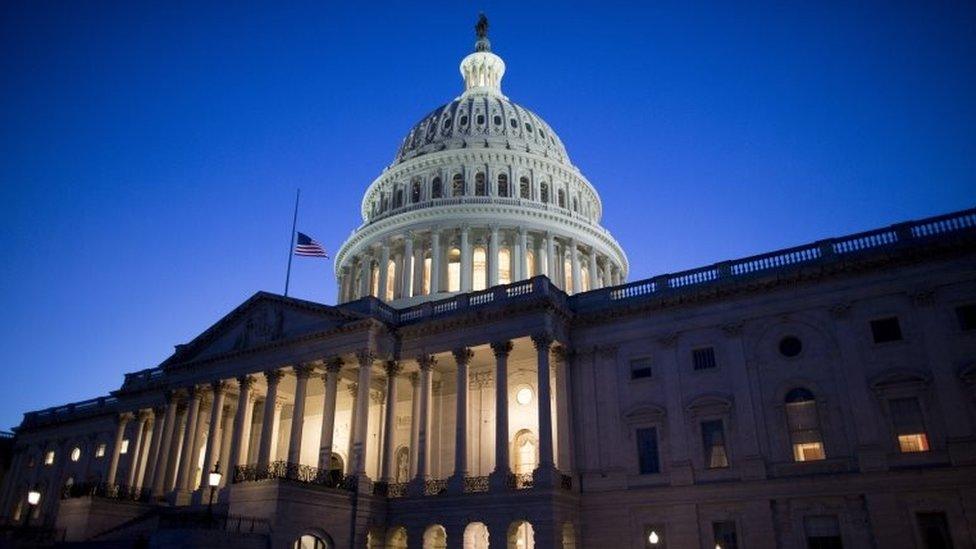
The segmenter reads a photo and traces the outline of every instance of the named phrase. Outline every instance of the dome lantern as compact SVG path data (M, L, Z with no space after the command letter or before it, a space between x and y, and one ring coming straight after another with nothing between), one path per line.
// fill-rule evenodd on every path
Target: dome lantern
M488 23L487 18L482 12L475 27L477 38L475 46L475 52L465 57L460 63L460 71L465 83L464 95L479 93L490 93L501 95L501 81L505 71L505 63L501 58L491 52L490 42L487 37L488 31Z

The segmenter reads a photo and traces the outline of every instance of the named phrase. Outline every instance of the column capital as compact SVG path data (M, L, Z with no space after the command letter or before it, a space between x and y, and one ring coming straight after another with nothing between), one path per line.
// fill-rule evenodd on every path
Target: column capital
M352 382L348 384L347 389L349 393L352 398L356 398L356 397L358 393L358 383Z
M509 340L502 340L500 341L495 341L490 344L492 350L496 357L507 357L513 349L513 343Z
M360 367L367 367L371 366L376 357L375 353L372 349L364 348L357 351L356 354L357 360Z
M542 332L531 335L533 343L537 350L549 349L554 339L550 333L546 332Z
M157 417L164 415L166 410L166 406L162 405L157 405L152 408L152 410L153 414Z
M335 356L328 359L325 364L325 368L327 372L332 373L338 373L341 369L344 363L341 357Z
M426 371L430 371L437 362L437 358L433 355L423 354L418 356L416 360L420 369Z
M252 387L256 380L253 376L249 375L244 375L237 377L237 379L241 393L242 392L246 392Z
M211 389L215 395L222 393L228 388L227 382L223 380L216 380L211 383Z
M562 344L557 344L552 347L552 355L558 363L566 363L572 354L572 350L566 346Z
M414 232L411 230L405 230L403 234L403 238L406 239L411 239L411 241L414 237Z
M144 421L151 418L153 413L152 409L140 409L137 413L137 417L140 422Z
M388 360L384 362L384 369L388 377L396 377L402 370L402 366L398 361L394 360Z
M123 424L127 423L135 418L135 414L132 412L123 412L118 415L117 420L118 423Z
M452 353L458 365L468 365L470 361L473 356L473 352L470 348L464 347L452 349Z
M314 370L315 366L311 363L301 363L293 366L292 368L293 372L298 379L308 379Z
M281 378L283 377L284 373L281 369L271 369L263 372L264 377L269 385L277 385Z
M198 400L202 398L204 391L202 387L195 385L193 385L185 388L188 396L192 400Z

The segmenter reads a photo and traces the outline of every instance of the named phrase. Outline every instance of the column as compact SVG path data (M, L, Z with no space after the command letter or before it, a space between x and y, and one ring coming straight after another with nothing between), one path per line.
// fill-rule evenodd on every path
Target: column
M430 278L430 294L440 293L441 256L440 237L438 227L433 227L431 235L431 254L432 262Z
M143 441L150 418L149 412L140 409L137 416L136 430L132 443L130 443L129 459L130 464L127 479L126 485L130 487L134 487L141 462L141 457L144 447Z
M207 438L204 462L199 488L206 488L208 474L213 470L216 463L219 458L220 427L222 423L222 417L227 385L224 381L218 380L211 384L213 395L213 399L210 417L210 424Z
M368 254L365 253L360 256L359 261L360 282L359 295L360 298L370 295L371 259Z
M313 366L309 364L304 364L293 367L296 378L296 389L295 398L287 458L288 463L296 464L300 463L304 421L304 415L307 392L308 380L313 370Z
M370 381L371 369L374 358L373 350L364 349L356 353L359 365L358 388L355 410L354 447L354 475L361 478L366 477L366 441L368 433L368 421L370 398Z
M186 425L185 425L181 451L180 456L180 462L177 467L177 475L175 487L176 490L187 489L190 481L189 477L193 464L193 451L200 406L202 395L202 391L196 387L190 388L190 399L188 405Z
M511 473L510 461L508 385L507 366L508 357L513 347L511 341L504 340L491 343L496 361L496 378L495 382L496 392L496 399L495 468L491 475L490 482L492 491L507 489L509 477Z
M460 288L461 292L468 292L472 291L473 285L473 266L472 249L470 243L470 227L464 224L460 230L460 250L461 254L460 261L460 273L461 281Z
M554 474L553 441L550 378L550 348L553 340L551 335L544 333L533 335L532 339L537 351L537 364L539 440L539 465L534 474L536 484L551 485L555 481Z
M337 400L338 377L343 363L340 358L335 357L326 364L326 372L322 378L324 383L323 410L323 421L321 429L319 460L318 467L325 470L330 469L331 456L333 446L335 415Z
M528 236L527 231L523 226L518 229L519 246L518 263L519 272L517 279L519 280L528 279L528 270L527 258L528 252Z
M420 268L414 260L413 245L413 232L407 231L404 236L404 245L402 275L402 282L401 286L402 290L401 297L406 298L412 297L415 291L413 284L413 273L414 269Z
M112 453L106 480L107 484L111 486L116 485L116 477L121 453L121 449L124 438L126 426L135 416L131 413L126 412L121 414L117 418L117 427L115 437L113 443Z
M221 472L223 473L221 478L220 487L223 487L228 484L232 477L233 471L226 466L230 461L230 453L233 435L233 424L236 418L231 412L231 405L225 405L222 415L222 420L220 428L219 454L216 462L221 465Z
M387 282L390 254L390 248L388 242L384 240L381 244L380 262L379 266L378 297L381 301L386 301L388 290Z
M281 398L277 398L274 405L273 421L272 422L271 449L270 451L271 461L277 461L279 456L278 447L280 440L281 417L283 410L285 404Z
M597 257L595 248L591 248L588 258L589 262L588 266L589 270L589 274L590 290L594 290L601 287L597 262Z
M424 260L424 246L423 243L414 251L414 261L413 284L413 295L423 295Z
M467 348L457 348L453 352L457 367L457 374L456 385L457 389L455 426L456 424L455 441L454 474L449 480L449 488L452 493L458 494L463 493L464 485L464 479L468 473L467 453L468 387L469 378L468 371L468 366L474 352Z
M255 380L252 376L244 375L237 378L240 392L238 396L237 410L235 416L226 473L232 481L237 465L242 465L246 460L247 451L245 438L250 434L250 424L247 420L251 403L251 388Z
M395 468L394 460L396 407L397 397L397 378L402 368L398 362L391 360L384 365L387 377L387 399L385 423L386 434L383 438L384 444L382 458L381 480L388 483L392 481Z
M490 228L490 234L487 265L486 267L488 272L487 284L488 288L498 285L498 272L499 232L499 225L492 225Z
M571 353L564 347L560 345L554 348L553 353L555 359L556 387L556 412L557 422L556 427L558 447L557 456L559 469L565 473L573 472L573 450L572 423L571 419L572 409L570 399L571 395L570 374L569 362Z
M547 265L545 274L550 278L550 281L558 287L562 288L563 284L558 281L556 266L557 261L555 249L555 238L550 232L546 232L546 237L545 241L546 249L546 261Z
M575 294L580 293L582 287L581 282L581 268L579 258L578 246L575 239L570 239L570 256L572 272L572 293Z
M153 408L154 425L147 458L141 479L137 483L140 487L144 486L148 489L152 489L158 464L162 456L161 447L163 444L164 432L166 428L166 418L168 410L168 406L157 406Z
M612 286L611 269L610 262L608 258L604 258L604 263L602 271L603 283L603 287L608 287Z
M417 474L417 464L419 440L420 410L420 387L419 372L415 372L410 375L410 381L412 390L411 401L411 420L410 443L410 479Z
M258 459L258 465L262 467L268 466L271 462L272 442L274 431L275 411L277 403L277 396L280 380L283 375L282 370L272 369L264 372L268 388L263 411L263 419Z
M430 398L432 385L431 374L432 367L437 363L433 355L423 355L417 359L420 372L419 392L420 396L417 444L417 474L412 482L413 486L411 492L417 495L422 495L425 483L428 477L428 437Z

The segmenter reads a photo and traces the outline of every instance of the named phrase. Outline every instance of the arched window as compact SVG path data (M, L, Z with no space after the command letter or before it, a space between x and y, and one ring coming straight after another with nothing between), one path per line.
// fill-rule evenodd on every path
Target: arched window
M530 431L526 429L517 433L514 439L514 454L515 474L520 475L531 474L536 468L538 461L538 445L535 435Z
M374 262L371 267L370 290L370 295L374 297L378 297L379 291L379 268L378 264Z
M509 526L507 548L530 549L535 547L534 538L534 533L532 525L528 522L523 520L514 522Z
M547 183L542 183L540 186L540 201L544 203L549 203L549 187Z
M498 280L499 284L508 284L512 282L511 273L511 254L508 248L501 248L498 253L498 258L497 262L498 266Z
M386 284L386 292L385 301L392 301L395 297L395 285L397 276L396 262L392 259L387 263Z
M456 292L460 291L460 277L461 255L459 248L452 248L448 254L448 292Z
M535 268L535 254L532 250L528 250L525 252L526 256L526 273L524 273L524 278L527 279L532 277L536 275Z
M415 179L412 183L411 194L411 202L416 203L420 202L421 198L421 184L419 179Z
M464 195L465 190L464 179L462 175L460 173L453 175L452 184L452 196L456 197Z
M423 295L430 295L431 291L431 276L432 260L430 255L426 255L424 259L423 268L423 274L422 287Z
M446 530L441 525L435 524L428 527L424 533L422 547L425 549L443 549L447 547L447 537Z
M388 201L387 197L385 193L381 193L381 197L380 202L381 200L380 213L385 212L388 208Z
M566 201L565 200L565 192L563 189L559 189L558 192L558 206L562 208L565 208Z
M788 392L785 398L785 405L789 430L795 461L808 461L825 459L822 436L820 431L817 404L812 393L804 388L794 388Z
M431 195L432 199L437 199L442 198L443 194L442 182L440 177L436 177L432 180L432 184Z
M529 199L531 196L531 190L530 185L529 178L523 175L520 179L520 197L523 199Z
M305 534L293 543L293 549L331 549L331 545L324 540L312 534Z
M497 192L498 196L503 197L509 197L509 189L508 178L507 174L498 174L497 183L498 187Z
M574 212L578 212L578 201L576 197L575 196L572 200L573 210Z
M395 203L394 207L399 208L403 206L403 188L398 188L395 193Z
M475 176L475 196L486 196L487 194L485 175L484 173L478 172Z
M467 525L463 534L463 547L466 549L489 549L489 532L485 524L478 522L472 522Z
M472 256L473 280L472 289L476 291L485 289L487 286L487 255L484 247L479 247L474 248Z
M572 271L572 264L570 258L567 256L564 260L563 264L564 274L564 281L565 285L563 289L568 293L572 291L573 286Z

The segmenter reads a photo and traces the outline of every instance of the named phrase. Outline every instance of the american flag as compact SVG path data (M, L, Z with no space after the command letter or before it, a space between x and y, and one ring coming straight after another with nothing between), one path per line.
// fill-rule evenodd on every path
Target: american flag
M299 256L318 257L329 258L328 254L322 246L316 241L304 233L298 232L297 235L297 239L294 251L295 255Z

